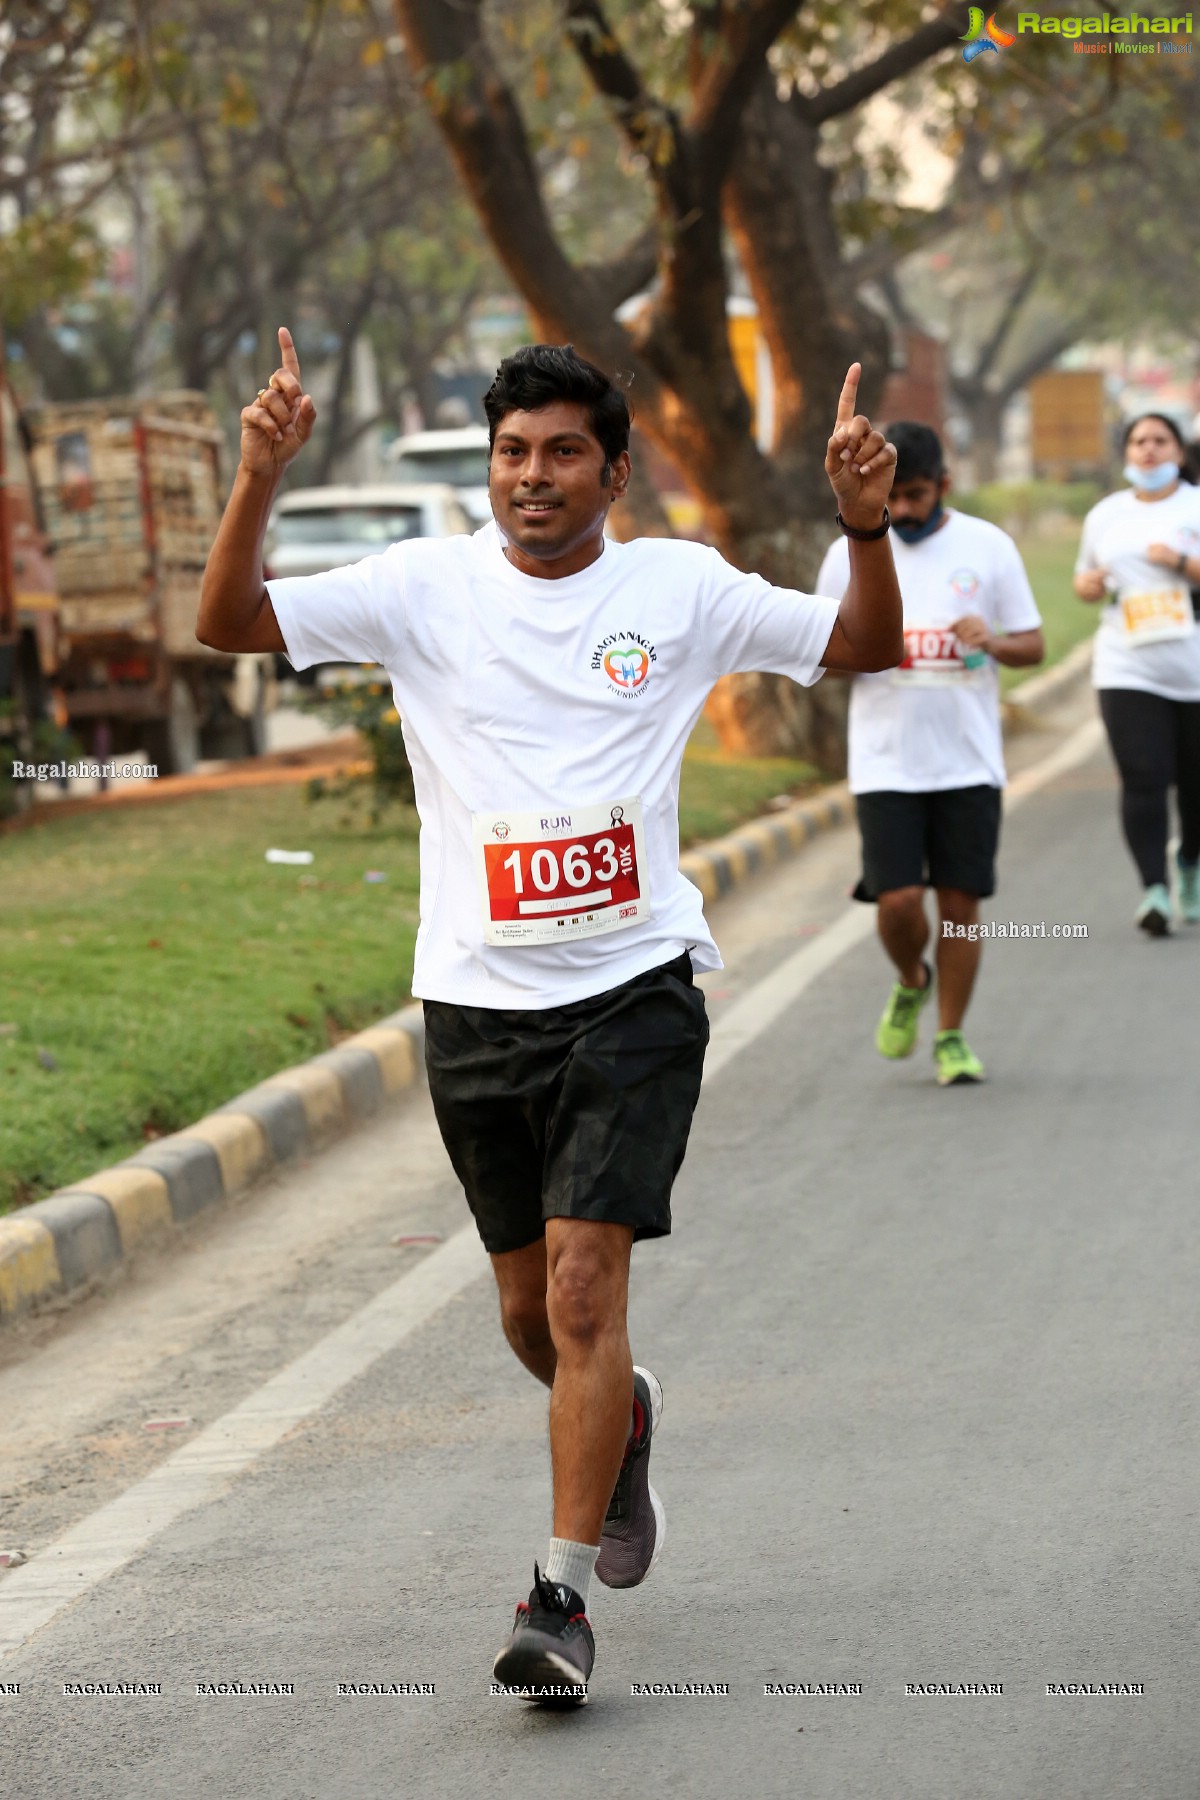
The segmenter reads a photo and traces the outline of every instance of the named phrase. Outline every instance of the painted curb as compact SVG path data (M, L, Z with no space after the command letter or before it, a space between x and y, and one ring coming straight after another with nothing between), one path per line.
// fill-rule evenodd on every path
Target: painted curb
M184 1130L158 1140L123 1161L0 1220L0 1326L41 1303L75 1295L115 1267L140 1244L168 1236L175 1226L247 1189L264 1174L380 1112L392 1095L416 1083L424 1074L424 1023L421 1005L415 1003L307 1062L275 1074ZM844 782L811 799L794 802L680 858L680 869L711 903L750 877L793 856L820 833L854 820L854 803ZM1091 667L1090 639L1052 669L1021 684L1005 705L1009 725L1056 705Z
M153 1142L131 1157L0 1220L0 1326L38 1304L76 1295L114 1268L139 1245L168 1236L177 1225L249 1188L265 1173L318 1146L381 1110L391 1095L415 1083L424 1072L422 1007L413 1004L303 1065L278 1073L185 1129Z

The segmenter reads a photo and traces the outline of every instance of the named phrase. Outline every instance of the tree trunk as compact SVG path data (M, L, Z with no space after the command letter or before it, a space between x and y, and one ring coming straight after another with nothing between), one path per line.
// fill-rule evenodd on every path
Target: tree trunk
M971 438L971 462L974 483L978 485L996 481L1002 442L1003 419L1008 401L1007 394L997 393L980 383L961 380L954 383L955 394L967 417Z
M637 537L671 537L675 536L669 516L653 484L647 475L639 471L639 464L644 464L644 455L639 452L639 433L636 427L631 432L630 453L635 473L625 496L611 511L609 527L614 538L623 543Z
M780 143L788 118L765 77L753 92L757 133L730 170L729 154L750 87L723 87L750 81L756 57L745 50L744 21L781 30L792 7L719 8L723 42L708 50L690 124L646 96L616 41L583 33L576 46L640 154L646 155L645 122L653 114L660 128L647 162L659 224L658 269L655 290L628 331L617 322L613 273L571 264L547 214L518 104L487 51L479 0L446 7L431 0L395 0L408 54L479 217L545 340L572 341L599 366L636 372L640 429L674 461L702 509L708 536L731 562L783 586L810 589L836 510L822 464L844 370L855 356L878 371L887 337L845 293L827 178L816 157L816 130L799 125ZM805 690L776 675L729 678L713 706L723 742L750 753L799 755L832 772L843 770L845 693L838 683ZM775 456L760 451L729 343L722 207L745 229L744 257L774 362L781 403ZM749 239L769 228L770 241L759 256ZM704 111L723 88L728 105ZM765 147L771 151L769 170L755 167Z

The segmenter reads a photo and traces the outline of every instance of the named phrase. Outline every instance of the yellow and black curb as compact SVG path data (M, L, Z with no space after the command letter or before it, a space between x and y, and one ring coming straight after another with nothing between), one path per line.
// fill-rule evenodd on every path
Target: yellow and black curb
M266 1173L329 1140L381 1110L391 1096L424 1076L423 1010L415 1004L307 1062L273 1076L186 1129L156 1141L127 1159L0 1220L0 1325L32 1307L78 1293L116 1268L138 1246L245 1190ZM681 857L681 869L710 902L761 869L792 855L819 832L848 821L853 809L844 786L814 800L802 801Z
M157 1140L131 1157L0 1220L0 1324L35 1305L71 1294L109 1273L136 1248L204 1210L245 1190L268 1171L314 1148L380 1111L394 1094L416 1082L424 1073L422 1009L414 1004L305 1063L278 1073L184 1130Z
M380 1111L393 1096L424 1076L424 1026L421 1006L412 1005L307 1062L271 1077L186 1129L156 1141L132 1157L0 1220L0 1325L32 1307L78 1293L117 1267L136 1247L251 1186L263 1174L324 1143ZM680 857L680 868L710 903L761 871L796 854L818 834L853 819L853 802L844 783L813 799L802 800ZM1021 710L1032 712L1057 702L1086 672L1091 642L1020 689Z

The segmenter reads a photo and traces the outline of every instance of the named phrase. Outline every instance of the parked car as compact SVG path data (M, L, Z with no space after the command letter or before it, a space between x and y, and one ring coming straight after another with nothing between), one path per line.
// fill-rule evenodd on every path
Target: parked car
M335 485L286 491L275 504L268 527L263 558L267 578L315 575L382 552L390 544L416 537L442 537L472 532L474 528L454 489L446 483ZM318 669L305 671L297 678L309 685L317 679ZM284 679L294 673L285 661L278 671Z
M486 524L492 516L487 487L488 431L482 424L424 431L397 438L387 447L386 456L394 464L397 480L419 482L437 481L451 484L475 526Z

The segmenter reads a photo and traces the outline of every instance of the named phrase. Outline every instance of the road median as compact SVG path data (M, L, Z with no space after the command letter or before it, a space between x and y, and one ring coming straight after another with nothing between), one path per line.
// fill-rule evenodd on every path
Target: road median
M233 1198L291 1159L318 1149L382 1111L391 1099L424 1078L424 1030L421 1006L411 1005L343 1041L338 1047L271 1076L184 1129L156 1140L129 1158L0 1219L0 1327L30 1310L81 1298L146 1243L165 1240L196 1215ZM760 872L797 854L816 837L853 819L853 802L844 782L812 798L797 800L681 857L680 866L710 904ZM1091 643L1078 646L1062 663L1022 684L1005 704L1008 729L1039 723L1087 681Z

